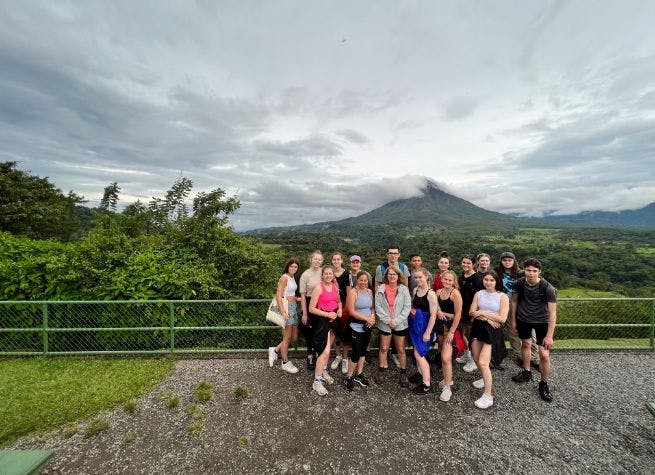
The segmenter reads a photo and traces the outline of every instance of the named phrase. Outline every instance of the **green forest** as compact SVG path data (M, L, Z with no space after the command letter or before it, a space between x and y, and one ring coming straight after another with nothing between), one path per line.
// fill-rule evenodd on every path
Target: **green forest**
M445 249L450 255L452 267L459 272L457 262L462 254L487 252L495 264L501 252L511 250L521 260L531 256L538 257L544 265L544 276L560 290L608 292L612 295L652 297L655 293L655 230L563 227L469 226L459 231L447 227L358 225L353 220L349 226L323 229L319 232L302 227L259 231L256 235L238 234L229 227L229 218L239 207L238 199L227 197L223 189L199 193L191 200L193 185L187 178L179 178L163 197L154 197L147 203L135 202L120 209L120 187L118 183L108 184L98 208L85 207L83 198L72 192L64 194L46 178L40 178L18 169L16 161L0 163L0 288L2 300L98 300L263 298L271 296L285 260L294 255L305 263L310 252L318 248L327 254L336 251L363 256L365 269L372 271L385 257L385 246L390 243L399 243L405 261L414 253L420 253L428 269L435 271L438 254Z

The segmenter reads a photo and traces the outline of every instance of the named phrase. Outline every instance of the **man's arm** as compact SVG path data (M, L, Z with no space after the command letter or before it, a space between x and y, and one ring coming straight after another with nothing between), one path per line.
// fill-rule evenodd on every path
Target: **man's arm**
M554 342L554 334L556 323L557 316L556 311L557 306L556 302L548 302L548 309L549 317L547 334L544 338L543 343L544 348L549 350L552 346Z

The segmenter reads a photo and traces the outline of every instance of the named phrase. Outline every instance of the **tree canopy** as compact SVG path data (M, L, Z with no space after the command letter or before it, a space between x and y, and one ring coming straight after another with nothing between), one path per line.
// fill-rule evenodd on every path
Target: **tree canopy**
M75 206L83 202L83 198L70 191L66 196L46 178L41 178L17 169L17 162L13 161L0 163L0 230L17 235L38 239L51 238L67 241L76 235L80 227L80 219Z

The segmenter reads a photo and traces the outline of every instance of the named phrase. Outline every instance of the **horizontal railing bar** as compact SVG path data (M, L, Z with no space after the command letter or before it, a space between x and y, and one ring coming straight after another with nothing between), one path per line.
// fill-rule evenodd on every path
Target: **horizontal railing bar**
M13 301L0 301L0 305L14 304L25 305L41 305L46 304L50 305L73 304L81 305L86 304L99 304L103 305L122 304L133 304L137 305L150 304L167 304L172 303L178 305L182 305L206 303L257 303L270 302L272 297L271 298L245 299L204 300L81 300L77 301L65 300L35 300Z

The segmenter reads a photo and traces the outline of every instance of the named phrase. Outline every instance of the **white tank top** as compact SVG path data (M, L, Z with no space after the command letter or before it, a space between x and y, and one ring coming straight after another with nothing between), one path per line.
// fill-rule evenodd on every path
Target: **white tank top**
M298 287L296 282L295 279L287 274L285 274L287 277L287 282L286 287L284 293L285 296L295 296L297 288Z
M480 290L478 293L478 304L479 310L493 312L499 314L500 312L500 304L501 292L497 291L493 293L490 293L484 290Z

